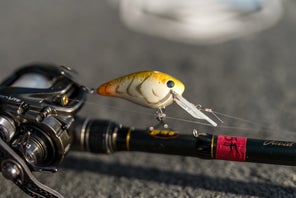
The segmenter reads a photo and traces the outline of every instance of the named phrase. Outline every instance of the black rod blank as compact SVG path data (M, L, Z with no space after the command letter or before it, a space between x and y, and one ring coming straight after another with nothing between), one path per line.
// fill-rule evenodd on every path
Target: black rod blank
M112 153L118 151L137 151L155 153L190 156L206 159L213 159L235 161L250 162L285 165L296 165L296 143L286 141L253 139L249 138L236 136L214 135L206 133L197 133L190 135L171 130L163 130L135 129L127 127L123 127L113 122L106 120L93 120L77 119L72 134L73 139L72 148L74 150L87 151L95 153Z

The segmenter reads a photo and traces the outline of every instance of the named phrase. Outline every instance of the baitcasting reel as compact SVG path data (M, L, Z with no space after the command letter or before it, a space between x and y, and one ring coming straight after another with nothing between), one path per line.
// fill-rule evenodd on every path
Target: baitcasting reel
M36 64L23 67L11 76L2 82L0 88L0 158L2 174L15 183L23 190L30 195L36 197L62 197L60 194L37 181L31 171L57 171L56 167L63 159L70 147L71 143L71 139L70 130L75 119L76 112L83 106L88 90L84 87L74 82L71 75L72 73L71 69L67 67L42 64Z

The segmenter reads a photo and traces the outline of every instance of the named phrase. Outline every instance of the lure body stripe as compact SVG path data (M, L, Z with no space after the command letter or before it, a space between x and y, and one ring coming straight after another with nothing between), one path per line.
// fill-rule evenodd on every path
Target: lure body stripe
M132 95L134 94L134 90L131 90L135 87L132 87L133 83L135 79L135 76L134 76L128 85L127 90L126 88L127 91L126 92L129 96L136 97L138 96L136 95Z
M123 98L146 107L155 108L159 109L164 108L174 102L190 114L195 118L200 119L204 119L214 126L218 125L216 123L198 109L191 103L184 98L182 96L185 88L183 83L175 78L167 74L161 72L155 71L143 71L126 75L105 83L98 87L97 92L98 94L106 96L110 96Z

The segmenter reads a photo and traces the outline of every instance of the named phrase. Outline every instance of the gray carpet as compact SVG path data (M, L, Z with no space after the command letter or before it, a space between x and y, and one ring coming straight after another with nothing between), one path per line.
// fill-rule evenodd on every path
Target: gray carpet
M276 139L296 141L295 135L296 127L295 77L296 71L296 30L295 26L296 14L296 2L286 0L284 5L285 13L279 24L270 29L259 34L222 44L207 46L188 45L139 34L128 30L121 24L116 10L110 8L105 1L0 1L0 54L1 66L0 79L4 78L20 66L32 62L49 62L71 66L79 72L79 81L88 86L95 87L101 83L121 75L140 70L159 70L170 74L182 80L186 86L184 96L194 103L213 108L214 110L261 123L256 125L237 120L224 118L225 124L237 126L242 129L205 128L199 125L178 121L168 120L172 127L184 133L190 134L194 128L217 134L242 135L255 138ZM42 173L37 175L41 181L60 192L66 197L296 197L295 167L207 160L188 157L141 153L118 153L110 155L95 155L84 153L70 152L56 174ZM80 113L81 116L102 119L110 119L125 125L143 128L155 123L152 110L141 107L120 99L92 96ZM0 197L26 197L16 186L0 177ZM187 118L186 113L173 105L167 109L167 114L173 117Z

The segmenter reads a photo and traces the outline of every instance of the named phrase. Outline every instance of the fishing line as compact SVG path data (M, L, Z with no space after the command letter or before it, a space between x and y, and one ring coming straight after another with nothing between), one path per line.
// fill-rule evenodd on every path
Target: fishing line
M211 110L213 109L206 108L202 108L204 109L199 109L205 112L208 112L213 114L220 122L224 123L224 122L221 118L216 115L218 115L228 118L235 120L241 121L247 123L261 127L267 129L272 130L274 130L268 127L266 127L266 124L253 121L245 119L240 117L227 114L215 111Z
M235 120L236 120L251 124L258 126L273 132L278 132L278 130L270 129L272 128L267 127L261 123L253 121L248 120L246 119L231 115L222 113L221 112L213 111L212 109L204 108L200 108L200 110L205 112L212 113L216 118L218 120L222 123L224 123L223 119L221 119L216 115L218 115ZM96 102L85 101L84 103L87 104L97 106L102 106L119 111L132 113L144 115L156 118L156 113L140 111L133 110L116 107L112 106L113 105L100 104ZM203 125L204 126L213 126L210 124L194 120L185 119L171 116L166 116L166 119L171 120L175 120L187 123ZM258 129L248 128L244 128L235 126L225 125L223 126L219 125L221 126L217 126L214 128L232 129L241 130L258 131ZM94 92L94 89L88 89L90 88L87 89L89 92L91 96ZM70 99L69 97L69 101L74 101L79 102L79 100L75 99ZM284 132L294 133L295 134L296 132L284 130Z
M188 101L182 97L182 93L178 94L176 90L170 91L173 95L174 101L176 103L194 117L200 119L206 120L208 121L212 119L205 119L206 115L201 112L196 116L191 112L197 112L198 110L207 112L212 114L216 119L222 123L224 123L223 119L221 119L217 115L230 119L239 121L250 124L255 125L261 128L267 129L271 131L279 131L278 127L276 130L265 126L268 124L264 124L235 116L215 111L211 109L205 109L201 108L201 106L196 109L196 106ZM85 103L95 106L104 106L110 109L113 109L118 111L122 111L156 117L156 113L145 112L143 111L138 111L127 109L116 107L109 105L102 105L96 102L85 101ZM166 116L167 119L176 120L183 122L197 124L205 126L216 126L216 123L213 121L214 124L210 125L210 124L198 121L181 118L170 116ZM234 129L243 130L254 130L254 129L238 127L239 126L224 125L220 125L216 128ZM166 85L168 86L165 88L171 88L175 86L174 81L178 82L177 78L173 81L166 81L172 83ZM129 82L127 89L128 92L130 87L136 78L135 74L131 74L133 78L131 82ZM66 71L72 71L76 76L78 72L73 72L71 68L65 66L61 68ZM138 86L142 84L153 75L150 74L144 78L144 81L140 81ZM91 94L95 93L95 89L86 87L84 88ZM144 75L142 71L142 73L137 73L137 75ZM73 99L68 99L71 101L80 101ZM290 131L283 130L287 132L292 132ZM65 72L61 70L62 74ZM122 79L128 77L121 77ZM184 89L184 85L180 82L183 86ZM151 106L147 105L148 107L152 107ZM168 76L165 74L161 74L164 75ZM142 91L144 90L140 90L140 92ZM152 106L154 108L156 106ZM169 77L172 78L174 77ZM195 110L197 111L192 111ZM200 115L205 115L203 116Z
M222 112L212 111L213 113L219 115L229 118L236 120L237 120L249 123L254 125L261 126L265 126L263 125L265 124L261 123L254 121L249 120L235 116L227 114L221 113ZM208 112L207 110L203 110L203 111Z
M149 112L139 111L128 109L121 108L112 106L113 105L100 104L96 102L85 101L84 103L87 104L97 106L101 106L116 110L117 111L127 112L132 113L144 115L156 118L156 113ZM259 126L270 131L274 132L278 132L278 130L275 130L265 126L262 124L258 122L252 121L235 116L234 116L211 110L210 114L211 113L215 113L213 115L217 114L230 119L237 120L247 123ZM210 124L194 120L185 119L171 116L166 116L166 119L171 120L175 120L187 123L203 125L204 126L213 126ZM219 125L221 126L217 126L214 128L232 129L241 130L258 131L258 129L250 128L244 128L235 126L225 125L223 126ZM69 97L69 101L74 101L79 102L79 100L75 99L70 99ZM200 110L204 111L209 113L209 110L200 108ZM284 130L284 132L293 133L295 134L296 132ZM220 119L221 118L217 119L220 120Z
M249 120L235 116L227 114L221 113L222 112L213 111L212 109L204 108L205 109L200 109L203 111L213 113L214 116L216 116L215 114L228 118L235 120L241 121L247 123L254 125L255 125L264 129L274 132L280 132L278 131L282 129L276 128L278 129L273 129L269 127L265 126L269 124L270 123L262 123L254 121ZM294 133L294 134L296 133L295 131L285 130L281 130L287 133ZM222 127L224 128L228 127L226 126ZM219 120L221 119L218 116Z
M211 126L212 128L212 125L210 124L197 121L184 119L182 118L173 117L167 116L168 119L176 120L178 121L190 123L194 124L198 124L206 126ZM241 130L254 131L258 131L258 129L251 128L247 128L232 126L227 125L225 126L221 126L217 125L219 126L213 127L214 128L231 129Z
M96 106L100 107L98 106L104 107L115 110L119 111L132 113L146 115L151 116L155 116L155 114L148 112L140 111L142 112L138 111L129 109L125 109L120 107L116 107L112 105L102 104L100 104L96 102L85 101L84 103L87 104ZM73 101L77 102L80 100L74 99L69 99L69 101Z
M102 104L96 103L98 102L85 101L85 105L86 104L97 106L104 107L118 111L125 112L134 113L148 116L156 118L156 113L141 111L137 111L129 109L125 109L120 107L116 107L112 105ZM214 113L221 116L235 120L241 121L244 123L255 125L262 128L260 129L264 129L268 130L272 132L279 132L278 128L276 130L269 127L267 127L261 123L234 116L215 111L212 112ZM186 119L177 117L169 116L167 114L166 119L169 120L174 120L186 123L197 124L205 126L213 126L210 124L194 120ZM240 130L252 131L256 131L261 130L259 129L251 128L234 126L228 125L217 125L219 126L213 128L229 129ZM296 133L292 131L288 131L284 130L284 132L292 133ZM76 101L78 100L72 99L68 99L71 101ZM208 112L210 112L205 109L201 109L203 111Z

